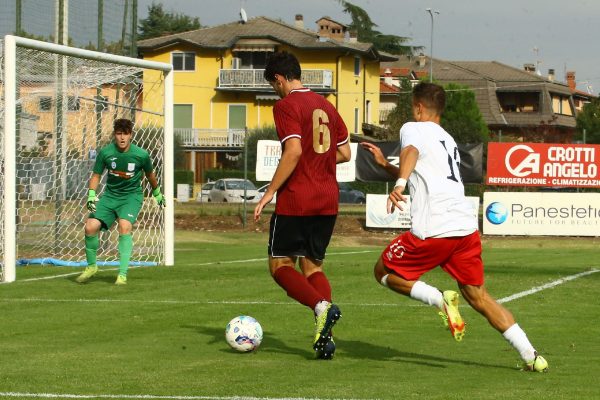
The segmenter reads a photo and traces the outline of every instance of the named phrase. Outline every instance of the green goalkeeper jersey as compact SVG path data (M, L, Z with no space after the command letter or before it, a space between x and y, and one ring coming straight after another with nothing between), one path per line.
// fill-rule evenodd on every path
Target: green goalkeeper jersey
M97 157L93 168L93 172L101 176L106 168L108 172L106 184L106 189L109 193L117 196L135 193L142 193L141 180L144 173L149 173L153 171L152 163L148 152L140 147L132 143L128 151L121 153L113 142L101 149Z

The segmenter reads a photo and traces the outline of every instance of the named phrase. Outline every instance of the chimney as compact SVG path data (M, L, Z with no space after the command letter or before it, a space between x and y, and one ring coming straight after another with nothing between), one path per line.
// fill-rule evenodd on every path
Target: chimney
M384 71L384 83L391 86L393 83L392 73L390 69L388 68L387 67Z
M421 68L425 67L426 61L426 57L422 52L418 57L418 66Z
M527 72L534 73L536 72L536 68L535 64L531 63L527 63L525 64L524 65L524 70Z
M575 71L567 71L566 74L566 80L569 87L572 92L573 92L577 89L576 88Z
M550 82L554 82L555 78L555 70L553 69L549 69L548 72L548 79Z
M299 29L304 29L304 25L303 16L302 14L296 14L295 17L295 27Z

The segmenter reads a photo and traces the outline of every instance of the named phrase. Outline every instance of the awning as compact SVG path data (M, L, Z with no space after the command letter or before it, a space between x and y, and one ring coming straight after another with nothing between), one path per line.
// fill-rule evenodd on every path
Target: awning
M232 50L234 52L247 52L251 51L270 52L274 52L276 47L279 43L275 41L269 39L263 38L259 38L253 39L248 38L244 39L241 39L237 41Z

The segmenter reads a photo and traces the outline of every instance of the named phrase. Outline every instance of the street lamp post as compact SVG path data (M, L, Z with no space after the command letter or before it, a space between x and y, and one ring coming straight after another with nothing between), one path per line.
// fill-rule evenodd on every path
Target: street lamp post
M439 11L435 10L433 10L430 8L426 8L426 11L430 14L431 20L431 32L430 36L431 40L430 45L430 70L429 79L431 83L433 80L433 49L434 27L434 14L435 14L439 15Z

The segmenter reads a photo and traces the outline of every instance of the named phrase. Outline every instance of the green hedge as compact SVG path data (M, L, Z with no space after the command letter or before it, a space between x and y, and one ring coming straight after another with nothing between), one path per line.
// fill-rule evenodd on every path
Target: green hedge
M194 175L193 171L187 170L175 170L174 173L174 186L175 194L177 189L177 184L189 184L192 188L194 184Z

